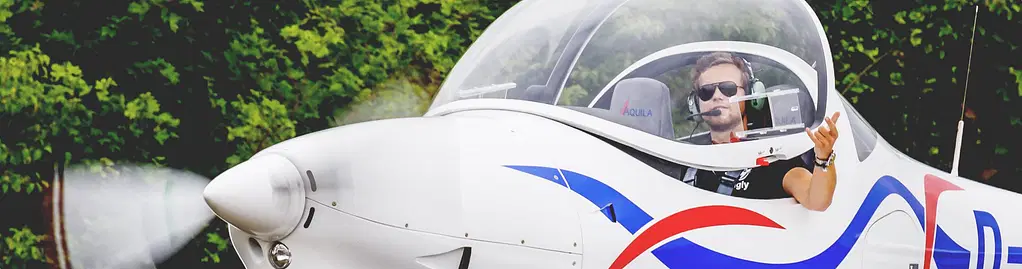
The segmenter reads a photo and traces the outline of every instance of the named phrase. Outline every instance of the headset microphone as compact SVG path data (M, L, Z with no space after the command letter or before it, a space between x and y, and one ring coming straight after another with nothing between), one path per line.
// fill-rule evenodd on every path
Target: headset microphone
M713 110L705 112L690 115L685 119L691 119L698 116L717 116L721 115L722 111L721 113L720 109L713 109Z
M705 112L693 114L687 117L687 120L690 120L695 117L700 116L718 116L722 114L722 113L719 108L715 108L715 109ZM699 124L703 122L703 118L700 118L696 125L692 127L692 131L688 137L691 137L693 135Z

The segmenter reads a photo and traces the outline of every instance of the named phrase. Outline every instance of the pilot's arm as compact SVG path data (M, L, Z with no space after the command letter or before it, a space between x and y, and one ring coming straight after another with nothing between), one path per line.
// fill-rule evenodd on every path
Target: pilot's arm
M840 115L838 111L832 117L824 118L828 126L822 126L815 133L807 128L806 132L815 144L814 149L817 159L829 163L828 167L824 168L814 164L813 173L802 167L796 167L785 174L782 187L807 209L818 211L825 211L831 204L836 184L836 169L832 162L827 161L833 152L833 146L838 136L838 131L835 124Z

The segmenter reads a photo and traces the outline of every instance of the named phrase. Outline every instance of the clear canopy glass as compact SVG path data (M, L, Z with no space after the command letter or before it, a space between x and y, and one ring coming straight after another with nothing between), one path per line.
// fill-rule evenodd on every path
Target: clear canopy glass
M462 99L493 98L526 100L569 108L642 130L668 139L697 144L710 144L708 131L720 129L723 122L742 122L734 134L741 139L755 139L777 135L795 134L822 122L826 90L833 85L826 38L812 10L803 0L730 0L710 1L688 0L526 0L516 5L494 22L474 43L451 72L434 100L431 108ZM701 100L695 90L703 85L732 80L740 88L733 95L725 84ZM710 70L721 63L732 64L732 71ZM714 108L723 115L712 115Z

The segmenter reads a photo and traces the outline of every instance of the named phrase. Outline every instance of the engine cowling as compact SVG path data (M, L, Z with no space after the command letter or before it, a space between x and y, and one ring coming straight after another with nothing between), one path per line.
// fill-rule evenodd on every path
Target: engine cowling
M367 234L361 234L327 220L355 218L398 230L448 238L453 247L472 245L465 242L487 242L546 252L565 254L573 257L582 252L581 232L577 210L562 187L507 166L547 164L554 161L555 155L543 153L556 150L556 141L541 140L543 129L525 125L549 121L522 114L523 120L512 120L452 115L440 117L389 119L348 125L295 138L263 150L250 160L253 171L274 165L280 171L265 174L298 175L305 203L299 222L290 219L290 213L275 212L254 216L261 220L287 217L273 225L244 224L252 228L242 229L243 224L252 222L225 219L245 234L293 224L294 232L280 240L287 243L300 261L291 238L316 238L303 232L316 229L320 234L313 244L326 244L314 249L329 249L338 247L325 238L337 237L364 242L361 246L367 248L379 239ZM260 239L261 251L266 252L272 244L263 237L254 237ZM274 193L272 188L263 188L263 194ZM424 250L421 255L436 254Z

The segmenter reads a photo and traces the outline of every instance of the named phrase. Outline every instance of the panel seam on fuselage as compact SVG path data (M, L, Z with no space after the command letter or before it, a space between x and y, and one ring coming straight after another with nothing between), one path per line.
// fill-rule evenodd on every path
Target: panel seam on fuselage
M562 169L556 169L558 172L560 176L562 181L565 183L565 187L567 187L570 191L571 189L571 188L570 184L566 178L561 170Z
M524 245L519 245L503 242L460 237L449 235L413 229L396 226L380 222L359 216L343 211L310 198L306 199L322 206L349 216L366 221L388 227L403 230L451 238L456 239L498 244L516 247L520 247L548 251L581 256L582 253L550 249L539 247Z

